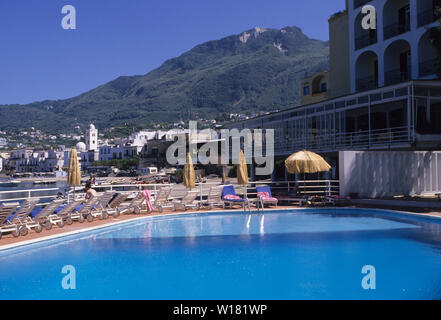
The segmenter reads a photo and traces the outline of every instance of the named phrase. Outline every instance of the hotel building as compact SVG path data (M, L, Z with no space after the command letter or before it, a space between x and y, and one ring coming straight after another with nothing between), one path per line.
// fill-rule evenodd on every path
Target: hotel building
M335 169L330 173L322 174L321 178L340 179L340 194L357 193L363 196L390 196L400 194L427 194L441 192L441 153L436 151L441 149L441 81L437 80L434 69L437 57L436 52L429 40L429 29L438 26L434 8L441 3L439 0L347 0L345 10L334 15L329 20L330 44L330 73L320 73L302 82L302 105L279 112L227 125L228 129L275 129L275 160L282 160L293 153L305 149L322 154ZM361 22L363 17L362 8L365 4L376 8L377 30L363 30ZM311 83L310 89L305 83Z

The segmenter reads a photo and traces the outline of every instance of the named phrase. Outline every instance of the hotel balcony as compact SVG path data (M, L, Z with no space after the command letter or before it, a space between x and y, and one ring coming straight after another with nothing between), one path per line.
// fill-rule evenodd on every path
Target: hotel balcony
M394 23L390 25L384 27L384 40L389 39L398 35L403 34L410 31L410 23L404 24Z
M302 139L294 139L288 142L280 140L276 141L274 150L276 155L287 155L302 149L312 150L316 152L327 152L339 150L360 150L380 148L387 148L393 145L408 145L414 141L413 133L413 128L405 127L394 127L384 129L353 132L334 133L322 135L309 136Z

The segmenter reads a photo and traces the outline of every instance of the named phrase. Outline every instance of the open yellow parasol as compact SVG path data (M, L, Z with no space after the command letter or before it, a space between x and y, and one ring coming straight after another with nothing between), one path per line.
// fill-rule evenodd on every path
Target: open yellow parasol
M332 167L319 155L310 151L302 150L292 155L285 160L285 166L290 174L304 174L304 184L305 182L305 173L315 173L329 171Z

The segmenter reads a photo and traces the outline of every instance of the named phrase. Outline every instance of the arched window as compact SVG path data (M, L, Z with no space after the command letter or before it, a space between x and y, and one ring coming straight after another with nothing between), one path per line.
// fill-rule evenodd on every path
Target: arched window
M373 89L378 87L378 58L376 53L372 51L366 51L359 56L356 63L356 91L363 91Z
M397 40L390 45L386 50L384 55L385 71L385 85L390 85L410 80L411 78L411 49L410 45L407 41L403 40Z

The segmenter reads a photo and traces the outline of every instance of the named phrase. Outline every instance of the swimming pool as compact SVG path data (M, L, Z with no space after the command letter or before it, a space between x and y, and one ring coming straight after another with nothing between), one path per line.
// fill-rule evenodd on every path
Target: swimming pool
M19 248L0 252L0 299L233 299L441 299L441 225L438 220L418 218L387 211L344 209L308 209L259 213L221 213L193 214L177 216L150 217L134 222ZM376 290L365 290L362 286L363 275L362 268L367 265L374 266ZM67 265L75 267L75 290L65 290L62 286L63 275L62 268Z

